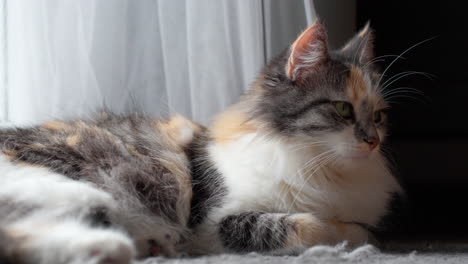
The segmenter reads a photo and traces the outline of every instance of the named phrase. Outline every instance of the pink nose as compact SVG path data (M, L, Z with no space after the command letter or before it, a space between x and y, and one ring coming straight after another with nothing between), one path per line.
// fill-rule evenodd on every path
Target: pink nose
M372 150L378 146L380 142L381 141L377 138L371 137L373 138L364 139L364 140L369 146L370 150Z

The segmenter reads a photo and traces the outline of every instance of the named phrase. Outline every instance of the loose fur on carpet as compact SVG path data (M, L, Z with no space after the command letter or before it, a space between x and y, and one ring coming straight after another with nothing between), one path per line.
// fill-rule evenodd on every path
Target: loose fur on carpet
M341 244L334 247L330 246L316 246L309 249L299 256L268 256L255 253L251 253L243 255L232 255L226 254L194 258L180 258L176 259L156 258L148 259L144 261L136 262L135 264L210 264L218 263L229 264L239 263L246 264L268 263L269 264L284 263L293 263L298 264L307 263L313 264L317 263L324 264L347 263L368 263L391 264L400 263L423 264L454 263L468 263L468 252L465 246L459 248L455 250L414 251L409 253L394 253L383 252L371 245L365 245L353 250L347 250L345 244Z

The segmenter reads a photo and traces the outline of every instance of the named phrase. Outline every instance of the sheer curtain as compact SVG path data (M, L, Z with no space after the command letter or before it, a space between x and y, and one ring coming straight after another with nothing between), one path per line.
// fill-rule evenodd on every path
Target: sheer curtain
M65 118L73 116L85 116L99 108L106 107L116 112L135 110L143 111L156 116L177 112L206 124L214 114L236 101L241 93L247 88L268 58L287 46L316 16L312 0L159 0L3 0L1 7L0 48L0 119L15 124L29 124L53 118Z

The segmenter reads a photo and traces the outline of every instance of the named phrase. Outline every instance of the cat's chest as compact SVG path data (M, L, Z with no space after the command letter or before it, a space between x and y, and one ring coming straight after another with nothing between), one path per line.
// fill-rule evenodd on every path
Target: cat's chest
M386 175L388 172L381 168L368 166L364 169L358 170L352 170L339 173L326 167L322 168L312 175L307 183L296 185L290 192L288 201L284 201L287 205L287 211L291 213L308 212L312 212L318 216L325 219L334 219L346 222L360 222L372 225L376 225L378 221L387 211L387 205L391 197L391 193L398 191L398 186L391 175Z
M210 154L221 174L228 190L224 210L232 212L236 212L248 210L257 210L288 213L305 212L312 212L324 218L337 218L348 221L362 221L368 223L375 223L379 217L385 213L385 207L389 196L388 191L394 183L392 176L387 177L378 174L388 173L377 166L349 171L349 175L341 175L339 171L325 169L319 166L320 163L313 164L308 161L315 159L313 155L308 156L302 152L293 151L281 142L269 141L258 141L253 137L244 139L230 145L211 145ZM354 181L349 181L349 177L356 177Z

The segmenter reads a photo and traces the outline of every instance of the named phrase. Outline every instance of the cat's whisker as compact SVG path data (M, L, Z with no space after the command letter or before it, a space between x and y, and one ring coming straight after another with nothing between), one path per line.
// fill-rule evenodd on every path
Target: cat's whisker
M421 76L428 78L426 79L432 80L436 77L434 74L426 73L428 72L412 71L405 71L397 74L386 80L382 86L385 88L389 86L389 84L388 83L398 77L402 77L401 78L411 75L423 75ZM402 76L403 75L405 76Z
M385 80L386 81L381 84L382 87L386 85L389 82L402 75L408 74L411 73L420 73L416 71L404 71L402 72L397 73ZM428 73L420 72L426 74Z
M414 99L421 102L425 102L421 96L420 94L402 93L396 93L391 95L384 99L387 101L390 101L397 98L409 98Z
M381 95L385 98L387 96L396 92L404 92L406 91L423 95L425 93L417 89L409 87L399 87L394 89L393 89L386 92Z
M330 154L332 155L328 155L323 158L320 163L318 163L314 170L313 170L305 180L299 189L293 200L290 205L287 211L288 213L289 214L292 208L295 204L299 196L299 194L301 194L303 190L312 176L314 176L316 172L320 169L331 160L337 156L336 154Z
M310 179L315 173L317 169L321 168L321 166L327 159L333 155L327 155L318 160L316 165L309 168L308 171L312 171L314 172L310 173L308 177L304 179L299 189L295 191L294 199L293 200L289 206L288 210L288 214L296 201L298 197L299 194L301 194L304 188L307 184ZM291 185L286 194L291 190L292 186Z
M399 103L395 101L392 101L392 99L399 98L410 98L423 103L428 103L423 99L425 99L425 95L422 91L409 87L399 87L397 88L389 91L382 95L385 101L392 104L395 103Z
M387 98L386 101L389 103L394 102L396 102L391 100L393 99L400 98L413 99L419 102L426 104L427 102L418 97L408 95L400 94L396 94L398 95L393 95Z
M320 142L315 142L304 144L299 144L290 149L292 151L298 151L303 149L308 148L319 146L324 146L328 145L328 142L326 141L318 141Z
M379 62L383 62L386 60L382 59L377 60L370 61L364 65L366 66L364 67L367 67L375 63Z
M249 142L248 141L246 145L245 143L244 149L248 148L251 145L255 142L260 142L264 143L272 140L274 139L270 136L274 134L274 131L269 131L266 133L256 133Z
M410 47L404 51L393 60L386 68L383 72L377 83L377 87L379 87L382 80L386 73L391 67L397 61L405 54L414 48L425 43L434 39L436 37L432 37L417 43Z
M406 72L394 75L393 77L388 79L387 81L382 84L382 86L381 90L384 91L385 91L387 87L388 87L392 84L405 77L413 75L421 75L429 79L434 76L431 76L430 74L422 72L410 71Z
M332 150L330 150L321 153L315 156L310 160L305 163L304 165L297 169L296 174L296 175L300 177L303 173L300 172L303 170L308 170L309 166L315 162L319 161L325 156L331 153ZM283 198L291 191L292 187L291 185L288 185L288 187L284 192Z
M321 163L329 157L335 155L336 155L335 150L336 149L333 149L323 153L321 154L327 154L325 155L321 155L323 156L318 159L315 159L313 163L309 163L307 166L303 166L301 170L303 171L303 172L299 174L302 175L306 176L309 175L307 179L304 181L307 182L309 178L310 180L310 174L309 176L310 171L311 171L318 166L320 166Z
M313 165L319 161L325 156L335 151L334 149L330 149L332 150L325 151L315 156L310 160L306 162L303 166L298 169L296 173L302 174L306 174L307 171L309 166L312 165ZM304 173L303 170L306 170Z
M381 55L383 56L379 56L374 58L365 64L365 68L366 67L374 63L384 61L386 60L383 58L392 57L396 57L399 55ZM402 59L404 59L403 57Z
M402 90L404 91L396 91L388 94L384 96L383 97L384 100L391 98L394 96L401 95L406 95L417 96L424 97L424 94L419 92L412 91L408 91Z
M393 94L391 93L398 92L410 92L420 94L424 94L424 92L420 91L420 90L409 87L400 87L388 91L384 94L383 95L383 96Z
M385 58L390 57L398 57L398 55L394 54L386 54L388 55L384 55L378 56L369 61L371 62L376 60ZM406 59L404 58L402 57L402 59Z

